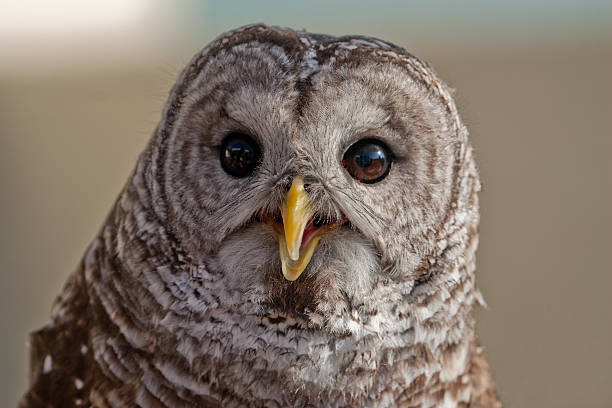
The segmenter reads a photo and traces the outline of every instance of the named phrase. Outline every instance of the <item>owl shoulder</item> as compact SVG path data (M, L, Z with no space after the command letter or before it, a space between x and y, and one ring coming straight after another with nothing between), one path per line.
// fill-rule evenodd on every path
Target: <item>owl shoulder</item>
M87 294L83 285L82 267L79 267L70 277L56 301L52 313L53 321L40 329L30 334L29 344L30 352L30 362L29 389L19 403L19 407L40 407L59 406L63 407L86 406L87 385L90 381L87 377L87 369L90 353L88 322L88 307Z

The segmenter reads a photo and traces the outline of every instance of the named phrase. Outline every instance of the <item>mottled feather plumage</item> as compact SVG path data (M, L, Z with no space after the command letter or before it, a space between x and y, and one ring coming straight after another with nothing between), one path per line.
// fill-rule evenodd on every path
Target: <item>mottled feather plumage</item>
M254 24L229 32L218 38L193 58L172 89L161 121L105 223L56 302L50 324L32 335L31 386L20 406L171 406L310 406L499 407L489 369L474 332L473 304L484 303L475 283L475 252L477 244L479 179L467 133L449 91L427 64L390 43L368 37L334 37ZM275 231L260 218L277 212L293 176L303 176L318 213L327 220L349 219L350 223L325 234L304 274L293 283L282 277ZM368 186L353 180L339 164L343 150L364 135L384 139L397 157L387 179ZM222 137L233 130L255 135L265 153L255 174L242 179L231 178L219 167L218 150Z

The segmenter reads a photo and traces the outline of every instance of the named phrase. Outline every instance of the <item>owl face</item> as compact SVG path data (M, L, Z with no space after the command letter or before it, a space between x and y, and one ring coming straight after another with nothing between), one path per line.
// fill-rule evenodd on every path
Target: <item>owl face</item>
M170 105L168 113L175 116L164 141L162 171L158 176L166 202L166 225L192 260L218 275L225 291L239 294L242 301L265 311L277 310L302 316L316 310L326 318L364 302L374 288L389 282L400 282L409 289L423 272L423 265L435 248L435 237L450 207L457 146L456 130L443 99L398 62L383 56L392 51L386 43L364 43L358 38L335 38L294 33L294 41L261 36L228 43L209 51L197 70L184 73L180 104ZM389 299L372 300L372 308Z

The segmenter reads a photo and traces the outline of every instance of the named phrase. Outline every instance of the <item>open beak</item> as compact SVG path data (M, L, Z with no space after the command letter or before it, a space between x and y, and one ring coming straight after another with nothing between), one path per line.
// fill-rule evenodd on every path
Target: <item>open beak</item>
M314 223L313 217L314 213L308 194L305 190L302 177L296 176L293 180L289 191L281 207L282 227L277 225L278 239L283 276L290 281L296 281L307 266L311 259L322 234L341 223L338 222L319 226Z

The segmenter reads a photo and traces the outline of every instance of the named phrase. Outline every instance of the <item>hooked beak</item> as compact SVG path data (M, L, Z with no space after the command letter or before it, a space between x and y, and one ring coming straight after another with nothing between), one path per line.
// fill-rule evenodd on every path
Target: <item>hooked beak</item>
M304 183L302 177L296 176L293 180L285 201L281 208L281 212L283 223L283 233L279 237L279 249L283 275L287 280L292 281L296 280L301 274L308 264L314 252L315 247L319 240L319 237L314 237L308 243L305 248L301 249L304 230L312 216L312 208L309 201L309 197L304 187Z
M293 261L297 261L299 258L303 234L305 228L312 215L311 207L308 194L305 190L302 177L296 176L293 180L290 189L287 194L285 202L281 209L281 213L283 222L284 238L286 241L286 248L289 258Z
M313 218L314 212L312 204L304 186L304 182L301 176L296 176L293 180L291 186L281 207L283 227L275 226L278 234L279 247L283 276L290 281L297 280L310 261L321 237L324 233L341 224L340 222L331 223L320 226L315 225Z

